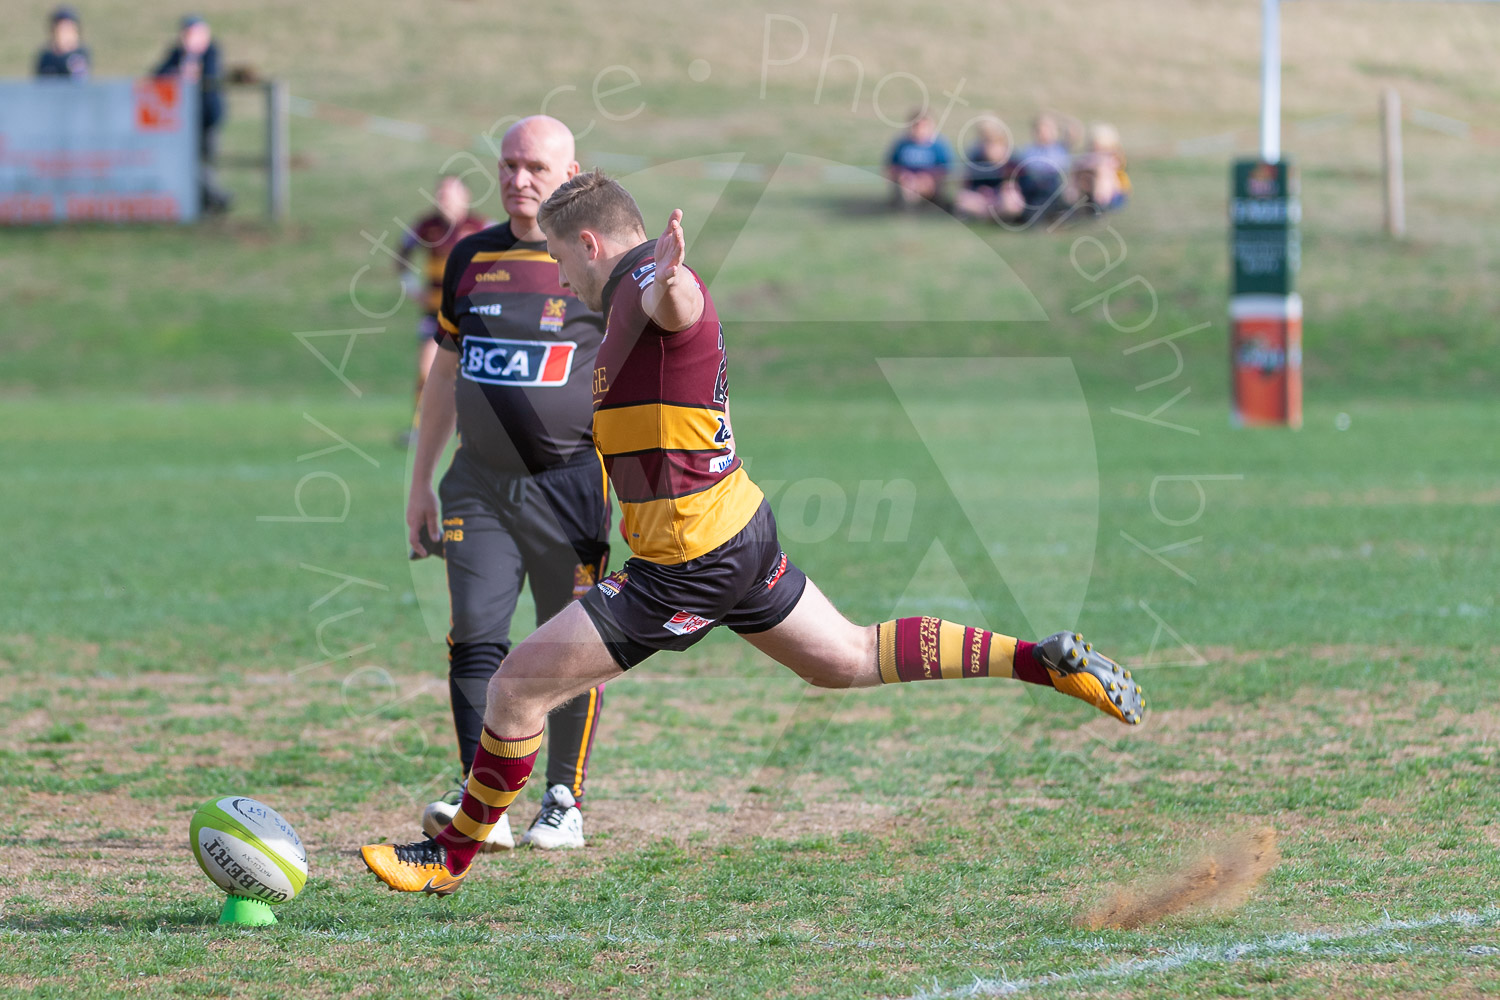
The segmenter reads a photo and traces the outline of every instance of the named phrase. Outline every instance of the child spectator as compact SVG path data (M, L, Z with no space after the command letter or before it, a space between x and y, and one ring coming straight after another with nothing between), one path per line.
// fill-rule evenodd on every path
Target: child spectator
M1059 123L1054 115L1045 111L1036 117L1033 123L1033 143L1022 151L1018 159L1017 179L1028 218L1044 212L1066 207L1067 188L1070 177L1071 156L1061 141Z
M218 146L218 132L224 113L223 97L221 91L221 63L217 44L213 41L210 27L204 19L194 14L182 18L177 41L154 71L153 76L178 76L185 86L197 86L200 94L200 183L202 207L207 212L222 213L229 209L231 196L218 185L215 174Z
M1126 204L1131 187L1118 132L1113 126L1105 123L1095 123L1089 127L1086 151L1078 158L1074 178L1074 183L1084 201L1102 211L1116 211Z
M892 147L887 158L887 176L894 186L892 201L898 205L911 205L923 200L942 204L943 186L953 159L952 151L946 139L939 135L931 118L919 111L906 130Z
M1008 130L996 117L988 116L980 120L977 140L964 155L965 169L962 189L957 193L956 204L958 214L965 217L990 219L994 221L1013 221L1024 213L1025 205L1016 180L1018 164L1011 156L1012 144Z
M84 80L89 76L91 62L88 50L81 43L81 26L78 12L70 6L60 6L50 16L50 44L39 52L35 72L36 77L58 77Z

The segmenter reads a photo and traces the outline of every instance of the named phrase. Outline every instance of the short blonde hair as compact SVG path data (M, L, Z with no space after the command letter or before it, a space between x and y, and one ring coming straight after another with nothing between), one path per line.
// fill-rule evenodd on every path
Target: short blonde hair
M537 217L538 223L552 238L570 238L583 229L591 229L607 235L623 237L645 234L644 219L635 200L618 182L596 169L578 174L557 188L541 207Z
M1122 146L1118 130L1112 124L1097 122L1091 125L1089 131L1089 145L1092 150L1106 152L1118 152Z

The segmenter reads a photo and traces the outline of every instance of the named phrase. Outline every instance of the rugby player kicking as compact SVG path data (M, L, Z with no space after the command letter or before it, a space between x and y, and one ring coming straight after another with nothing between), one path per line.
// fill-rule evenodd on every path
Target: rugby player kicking
M446 895L459 889L481 844L529 779L550 709L620 675L659 650L686 650L715 626L724 625L813 685L839 689L920 680L996 677L1055 687L1132 726L1140 722L1145 701L1129 674L1069 630L1034 643L929 617L911 617L863 627L846 620L779 547L772 511L737 457L729 413L725 338L714 306L697 275L686 266L681 210L674 211L660 239L648 242L638 205L618 183L596 171L577 175L556 190L537 214L563 285L606 317L606 333L593 368L594 437L619 500L632 559L517 645L490 680L483 731L459 810L450 825L428 840L402 845L380 844L362 848L365 864L392 890Z

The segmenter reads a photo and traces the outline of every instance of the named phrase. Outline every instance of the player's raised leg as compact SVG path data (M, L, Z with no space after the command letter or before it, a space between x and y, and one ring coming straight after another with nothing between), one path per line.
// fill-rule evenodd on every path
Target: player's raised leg
M845 619L809 579L800 600L782 622L763 632L741 632L749 642L814 685L833 688L868 687L883 683L985 677L1011 678L1049 687L1083 700L1125 724L1140 724L1145 702L1138 684L1113 660L1096 651L1075 632L1060 632L1036 643L931 617L902 618L871 626L859 626Z
M517 646L492 677L488 693L484 728L459 809L452 823L435 837L409 845L367 845L361 852L367 866L393 890L444 895L457 891L482 843L528 781L540 746L546 717L553 708L623 673L580 604L575 601Z

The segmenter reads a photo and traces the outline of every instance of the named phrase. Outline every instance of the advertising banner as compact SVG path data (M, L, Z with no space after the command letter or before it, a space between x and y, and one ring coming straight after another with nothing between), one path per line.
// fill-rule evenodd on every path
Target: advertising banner
M192 222L199 213L199 91L173 78L156 79L79 81L56 79L0 81L0 224L12 225L81 222Z

